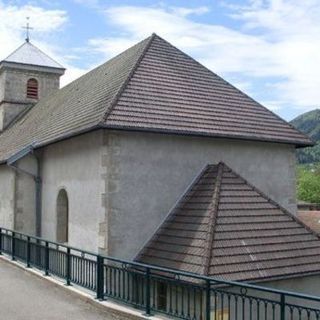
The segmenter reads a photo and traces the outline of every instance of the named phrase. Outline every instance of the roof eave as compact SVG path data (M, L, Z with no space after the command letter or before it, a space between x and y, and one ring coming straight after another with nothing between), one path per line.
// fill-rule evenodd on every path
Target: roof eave
M39 72L39 68L41 68L40 72L41 71L47 71L52 72L63 75L65 73L66 69L67 68L61 67L56 67L48 66L33 64L28 64L10 61L7 61L4 60L0 61L0 70L6 68L15 68L30 69L30 67L36 68Z
M308 144L304 144L296 145L296 148L299 149L299 148L312 147L316 145L316 143L311 140L310 139L310 143Z
M249 279L240 280L239 282L243 282L251 284L262 283L274 281L278 281L291 279L305 277L305 276L309 276L320 275L320 270L317 271L309 272L294 273L286 275L282 275L269 277L252 279L251 280Z
M249 137L240 135L234 136L235 135L219 134L212 134L204 132L193 132L178 130L173 130L142 127L121 126L105 124L101 124L102 128L108 129L124 131L145 132L166 134L170 134L186 136L190 136L205 137L223 139L241 140L258 142L275 143L294 145L298 148L310 147L316 144L309 139L309 142L297 141L299 140L294 141L282 139L276 139L278 140L273 139L254 137Z
M226 135L210 134L202 132L197 133L193 132L189 132L172 130L157 129L143 128L137 128L118 126L103 124L99 124L75 131L41 143L35 143L34 148L37 149L43 147L65 140L99 129L106 129L124 131L144 132L165 134L170 135L188 136L201 137L213 138L222 139L227 139L243 141L261 142L270 143L274 143L294 145L298 148L302 148L315 145L310 140L310 143L295 142L291 141L281 140L262 139L252 137L252 138L241 136L230 136ZM6 163L7 159L0 161L0 165Z
M92 126L75 131L47 141L41 143L37 143L36 140L33 144L33 149L36 150L45 147L49 145L63 141L78 136L91 132L92 132L96 130L101 129L103 128L99 125L96 125ZM0 165L5 164L6 164L8 160L11 156L9 156L9 157L3 160L0 160Z

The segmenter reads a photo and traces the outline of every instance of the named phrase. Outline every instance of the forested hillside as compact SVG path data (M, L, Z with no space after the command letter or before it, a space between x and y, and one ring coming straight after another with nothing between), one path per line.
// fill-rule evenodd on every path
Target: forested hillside
M305 113L299 116L290 122L294 126L298 129L311 137L312 140L316 142L315 146L297 150L297 156L299 163L315 163L320 162L320 108L312 111Z

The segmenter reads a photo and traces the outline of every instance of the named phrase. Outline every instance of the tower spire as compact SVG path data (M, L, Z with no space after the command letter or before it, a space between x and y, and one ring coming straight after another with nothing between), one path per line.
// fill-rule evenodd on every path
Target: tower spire
M26 42L29 42L30 40L30 30L34 29L32 27L31 28L29 23L30 17L26 17L27 23L26 21L26 26L22 28L26 29Z

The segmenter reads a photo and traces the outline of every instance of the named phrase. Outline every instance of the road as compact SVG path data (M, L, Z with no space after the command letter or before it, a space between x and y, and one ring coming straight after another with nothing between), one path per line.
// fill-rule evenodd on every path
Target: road
M3 320L109 320L114 319L106 313L78 298L48 281L37 277L27 272L0 259L0 319Z

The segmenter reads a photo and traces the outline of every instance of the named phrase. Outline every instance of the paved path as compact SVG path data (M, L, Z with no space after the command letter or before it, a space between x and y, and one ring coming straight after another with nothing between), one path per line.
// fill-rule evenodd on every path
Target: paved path
M0 259L0 319L3 320L103 320L111 320L113 317L108 316L107 314L82 300L77 298L73 295L70 295L64 290L43 279L37 277L27 272Z

